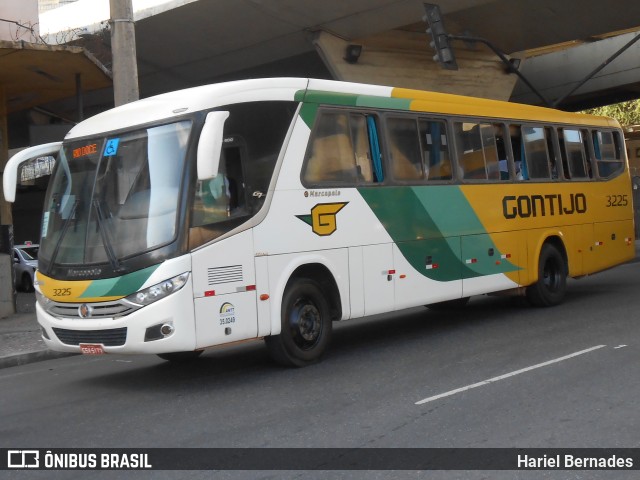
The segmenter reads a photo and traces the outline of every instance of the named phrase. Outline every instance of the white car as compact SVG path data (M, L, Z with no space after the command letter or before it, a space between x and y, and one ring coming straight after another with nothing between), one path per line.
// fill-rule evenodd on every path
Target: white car
M27 292L33 291L35 271L37 268L37 258L39 247L39 245L29 244L23 245L14 245L14 276L16 288Z

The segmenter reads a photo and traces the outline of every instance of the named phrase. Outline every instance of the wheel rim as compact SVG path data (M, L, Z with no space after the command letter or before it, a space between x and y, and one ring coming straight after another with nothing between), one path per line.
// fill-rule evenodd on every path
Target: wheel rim
M322 330L322 316L316 305L309 300L304 298L300 298L294 303L289 316L289 322L292 338L296 346L303 350L308 350L314 347L317 343L320 337Z
M551 292L557 291L562 280L562 270L560 266L554 260L550 259L545 262L543 273L543 283L546 289Z

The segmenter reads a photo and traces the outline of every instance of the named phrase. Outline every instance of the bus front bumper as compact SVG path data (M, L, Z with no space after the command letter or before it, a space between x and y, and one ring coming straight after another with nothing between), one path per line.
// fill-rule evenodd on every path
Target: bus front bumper
M42 329L42 338L48 348L55 351L91 354L152 354L194 351L196 342L192 289L190 280L182 289L167 297L124 316L113 318L87 318L55 316L49 313L37 302L36 307L37 319Z

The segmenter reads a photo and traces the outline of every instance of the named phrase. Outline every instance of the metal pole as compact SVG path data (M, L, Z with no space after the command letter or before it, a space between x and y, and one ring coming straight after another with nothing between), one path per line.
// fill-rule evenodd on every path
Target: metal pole
M500 59L507 67L509 73L514 73L530 88L532 92L540 98L545 105L552 106L550 102L541 94L519 70L513 67L508 58L504 55L500 49L499 49L486 39L479 37L475 37L463 35L453 35L451 34L447 36L453 40L459 40L467 42L478 42L483 44L490 48Z
M76 97L77 119L80 123L84 118L84 113L82 83L81 74L77 72L75 77L76 85Z
M114 91L114 102L116 106L128 103L139 99L138 78L135 39L135 30L133 16L132 0L110 0L111 26L111 33L112 63Z
M553 105L555 107L574 93L588 81L615 59L639 40L640 40L640 34L637 35L626 44L617 51L603 62L591 72L576 86L569 92L554 102Z

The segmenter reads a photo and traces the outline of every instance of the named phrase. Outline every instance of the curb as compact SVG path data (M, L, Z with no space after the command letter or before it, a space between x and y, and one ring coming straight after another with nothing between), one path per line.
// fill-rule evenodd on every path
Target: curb
M2 357L0 357L0 369L23 365L32 363L78 355L77 353L61 352L57 352L50 350L42 350L38 351L28 352Z

